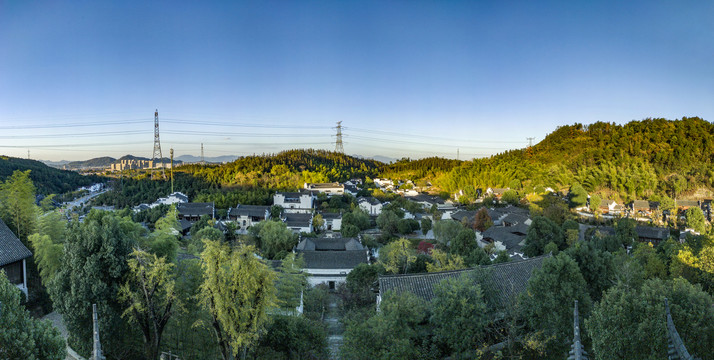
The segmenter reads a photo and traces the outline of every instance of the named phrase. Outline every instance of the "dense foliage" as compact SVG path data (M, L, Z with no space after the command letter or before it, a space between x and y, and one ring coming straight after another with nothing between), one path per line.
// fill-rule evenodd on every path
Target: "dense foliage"
M550 186L555 189L565 189L578 182L587 191L602 191L625 200L646 197L655 194L667 194L673 198L685 191L693 190L700 186L714 187L714 171L711 167L714 157L714 125L700 118L694 117L677 120L651 119L630 122L624 125L600 122L589 125L576 124L560 127L538 144L528 148L510 151L484 159L474 159L436 177L434 184L451 193L463 190L493 187L507 187L514 179L522 181L524 190Z
M97 176L82 176L76 172L52 168L38 161L4 156L0 156L0 181L4 180L9 177L17 170L24 171L31 170L30 177L37 189L38 193L47 195L52 193L59 194L71 191L83 186L88 186L105 180Z

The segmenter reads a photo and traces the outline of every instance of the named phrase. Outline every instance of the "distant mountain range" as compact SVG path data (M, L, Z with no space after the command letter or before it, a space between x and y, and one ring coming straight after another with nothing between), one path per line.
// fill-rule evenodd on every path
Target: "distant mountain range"
M224 155L226 156L208 157L204 157L204 161L210 163L225 163L234 161L239 158L239 156L233 155ZM196 163L201 161L201 158L196 156L190 155L182 155L175 158L175 160L179 160L188 163Z

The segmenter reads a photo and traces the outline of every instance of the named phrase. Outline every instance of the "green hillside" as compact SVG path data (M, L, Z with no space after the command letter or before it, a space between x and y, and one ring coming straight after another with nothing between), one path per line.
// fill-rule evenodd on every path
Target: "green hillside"
M225 184L275 188L290 188L301 187L303 181L311 182L343 181L353 177L375 176L383 164L378 161L367 159L362 159L339 153L322 150L306 149L308 150L293 150L285 151L275 154L246 156L224 165L188 165L179 167L178 171L188 172L212 182Z
M10 157L4 156L0 156L0 181L4 181L8 177L16 170L24 171L31 170L30 177L37 189L38 194L49 194L54 193L59 194L74 190L79 187L93 184L102 181L102 178L95 176L83 176L75 172L57 169L50 167L39 161Z
M559 189L566 188L575 183L580 183L589 191L598 191L627 200L651 196L656 194L674 196L704 187L709 188L714 187L714 125L700 118L694 117L677 120L651 119L630 122L624 125L600 122L589 125L577 124L559 127L538 144L526 149L513 150L487 158L464 162L460 166L434 175L434 183L443 190L450 192L478 188L510 186L516 180L520 181L525 189L548 187Z

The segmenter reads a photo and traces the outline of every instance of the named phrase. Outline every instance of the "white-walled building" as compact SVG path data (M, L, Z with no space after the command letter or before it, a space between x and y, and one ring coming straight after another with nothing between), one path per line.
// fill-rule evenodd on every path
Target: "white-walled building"
M358 205L361 209L371 216L377 216L381 213L383 205L379 200L373 197L361 197L357 199Z
M150 208L153 208L159 205L169 205L183 203L188 203L189 201L188 196L180 192L174 192L168 196L157 199L155 202L149 205Z
M368 253L357 238L309 238L301 241L294 250L298 253L302 255L305 262L305 266L304 271L309 275L308 282L312 286L322 283L326 283L330 289L334 289L341 283L346 282L347 274L358 265L362 263L369 263Z
M331 183L304 183L304 189L312 191L316 191L320 193L324 193L329 196L338 195L344 195L345 191L345 186L337 182Z
M286 212L297 213L295 212L312 213L314 205L315 197L314 193L310 191L302 191L298 192L278 192L274 194L274 204L282 207Z
M270 215L269 206L251 205L242 205L238 204L237 206L228 210L228 221L232 221L236 223L237 227L237 230L244 231L260 222L268 219Z

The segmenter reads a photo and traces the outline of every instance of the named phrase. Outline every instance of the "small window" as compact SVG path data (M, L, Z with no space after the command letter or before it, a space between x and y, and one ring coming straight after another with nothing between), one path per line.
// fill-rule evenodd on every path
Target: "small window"
M335 281L330 281L328 282L329 290L335 290Z

